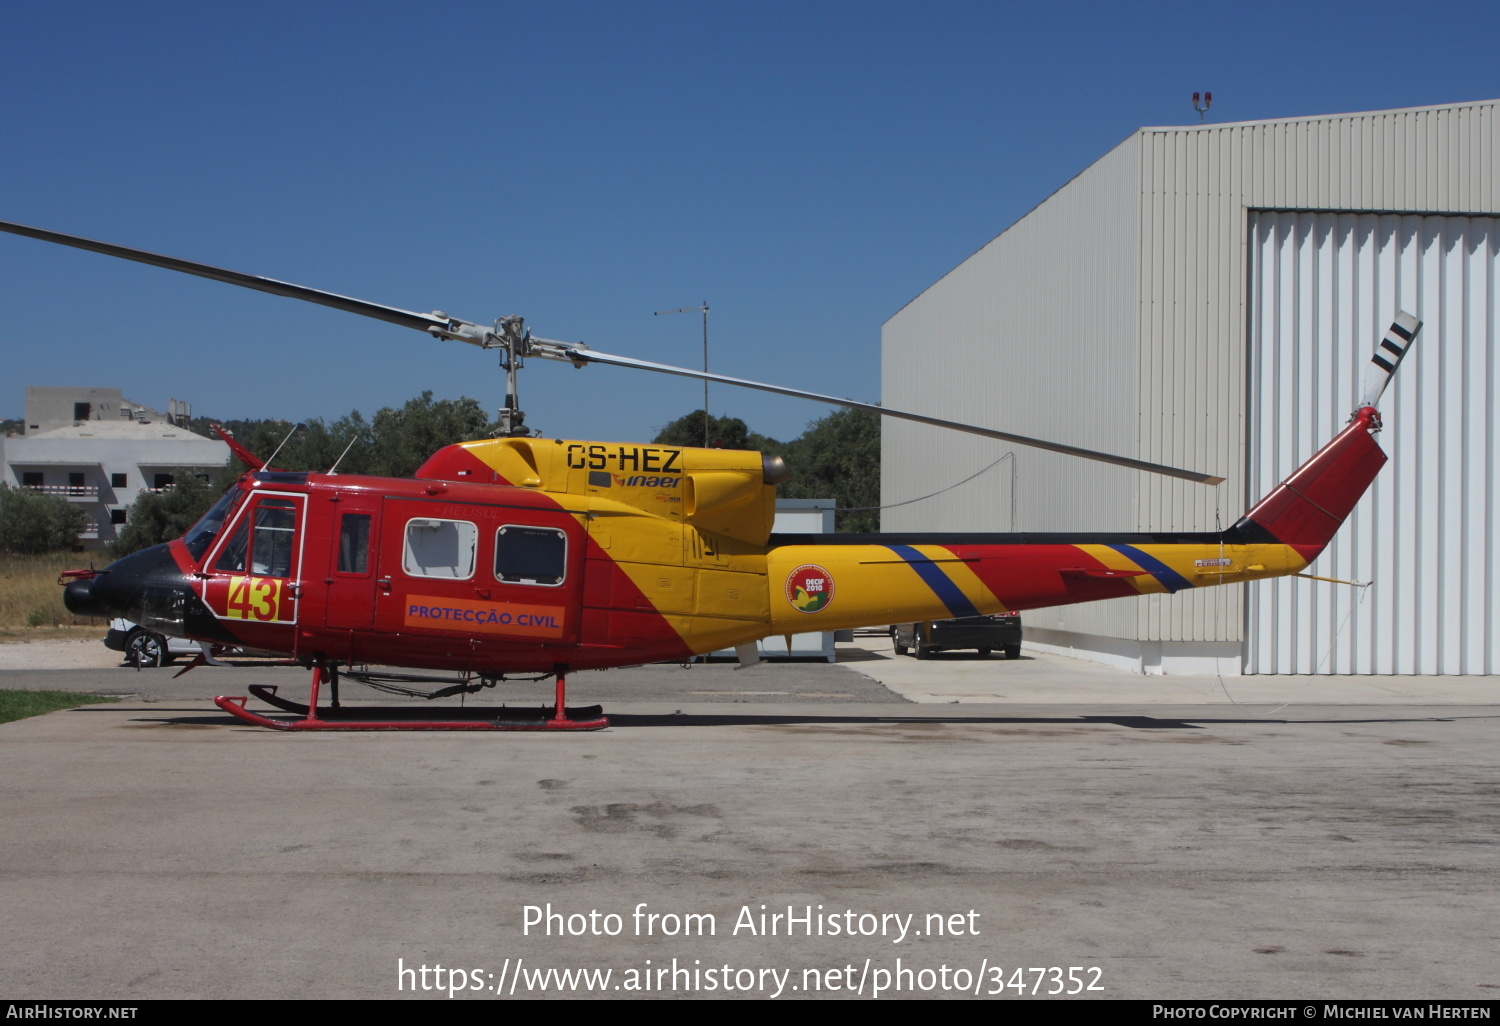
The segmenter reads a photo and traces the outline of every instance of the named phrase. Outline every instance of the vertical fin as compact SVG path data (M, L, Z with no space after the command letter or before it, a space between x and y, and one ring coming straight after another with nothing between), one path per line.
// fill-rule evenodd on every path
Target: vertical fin
M1345 429L1257 504L1226 535L1247 539L1266 536L1299 549L1309 560L1323 550L1388 459L1371 436L1380 429L1381 421L1375 406L1421 328L1421 321L1400 311L1375 351L1366 371L1360 403Z
M1310 559L1329 542L1387 459L1371 435L1379 426L1379 416L1372 407L1364 407L1338 435L1257 504L1230 530L1238 536L1250 538L1256 535L1251 526L1262 528L1276 541L1293 546Z

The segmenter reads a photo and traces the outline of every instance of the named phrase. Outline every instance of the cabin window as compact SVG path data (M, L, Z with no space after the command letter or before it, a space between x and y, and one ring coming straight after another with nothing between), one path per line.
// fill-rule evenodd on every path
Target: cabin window
M407 523L403 560L403 570L408 576L418 577L452 579L467 579L473 576L476 556L477 528L472 522L418 518Z
M498 580L507 583L552 586L560 585L564 581L567 549L566 535L562 530L518 525L508 525L498 528L495 551L495 574Z
M338 556L338 571L342 573L363 574L368 573L368 562L372 516L368 514L344 514L341 520L341 525Z

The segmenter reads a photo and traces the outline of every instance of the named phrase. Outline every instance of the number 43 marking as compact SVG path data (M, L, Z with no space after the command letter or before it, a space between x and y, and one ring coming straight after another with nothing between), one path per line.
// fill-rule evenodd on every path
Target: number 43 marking
M249 620L268 621L281 620L280 611L283 583L280 579L243 576L230 577L226 614L230 617Z

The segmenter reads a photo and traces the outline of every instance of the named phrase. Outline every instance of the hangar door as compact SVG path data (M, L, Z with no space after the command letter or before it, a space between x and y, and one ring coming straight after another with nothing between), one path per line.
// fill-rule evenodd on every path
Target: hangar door
M1248 584L1245 673L1495 674L1500 668L1500 367L1500 217L1251 211L1246 482L1251 495L1263 495L1348 421L1372 349L1399 307L1423 320L1423 330L1380 405L1387 427L1377 438L1391 461L1310 573L1375 583L1365 590L1297 578Z

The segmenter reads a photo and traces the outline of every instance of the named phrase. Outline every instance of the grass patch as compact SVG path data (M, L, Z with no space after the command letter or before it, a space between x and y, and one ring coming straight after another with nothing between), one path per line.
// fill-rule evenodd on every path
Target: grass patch
M107 627L107 621L86 617L76 617L66 609L62 602L63 588L57 584L59 573L63 570L102 564L101 553L74 553L63 552L38 555L0 554L0 631L35 631L61 626L96 625L101 628Z
M40 691L0 690L0 724L64 709L73 708L82 705L118 702L120 698L70 692L46 690Z
M75 640L100 642L107 634L107 621L86 619L84 624L75 626L0 628L0 644L52 640Z

